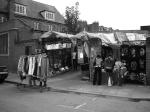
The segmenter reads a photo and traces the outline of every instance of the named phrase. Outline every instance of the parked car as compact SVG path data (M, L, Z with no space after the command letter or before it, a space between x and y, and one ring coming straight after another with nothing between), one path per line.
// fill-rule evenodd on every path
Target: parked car
M0 83L4 82L4 81L8 76L8 70L6 66L0 66Z

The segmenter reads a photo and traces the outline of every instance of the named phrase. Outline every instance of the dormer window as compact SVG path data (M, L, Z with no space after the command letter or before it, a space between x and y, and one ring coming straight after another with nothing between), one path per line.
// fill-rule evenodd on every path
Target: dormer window
M54 18L54 13L52 12L45 11L45 19L50 20L54 20L55 16Z
M54 21L55 19L55 14L52 12L48 11L45 11L41 12L41 13L44 18L44 19L49 20L50 20Z
M26 6L18 4L15 4L15 13L26 15Z

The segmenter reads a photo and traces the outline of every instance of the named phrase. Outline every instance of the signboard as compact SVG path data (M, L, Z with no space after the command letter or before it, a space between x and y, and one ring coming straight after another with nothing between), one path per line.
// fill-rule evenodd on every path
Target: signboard
M45 45L46 50L47 50L59 49L59 44L53 44L49 45Z
M59 44L55 44L45 45L46 50L51 50L60 49L67 48L71 48L71 43L65 43L61 44L63 43L57 43Z

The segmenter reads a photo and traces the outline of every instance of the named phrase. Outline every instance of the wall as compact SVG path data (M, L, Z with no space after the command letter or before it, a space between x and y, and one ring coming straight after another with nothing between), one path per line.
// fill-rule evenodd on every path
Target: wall
M0 56L0 65L6 65L10 71L11 70L12 70L13 65L14 67L13 63L14 59L13 61L14 55L14 50L15 52L14 43L14 39L16 36L16 31L14 30L10 30L12 31L5 32L3 33L8 33L9 37L9 55L7 56Z

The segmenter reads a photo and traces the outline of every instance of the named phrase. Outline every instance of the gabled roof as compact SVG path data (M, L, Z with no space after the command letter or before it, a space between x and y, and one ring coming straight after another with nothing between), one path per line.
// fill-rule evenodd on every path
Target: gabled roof
M47 11L55 13L55 21L54 22L60 23L64 24L64 18L58 11L55 7L56 6L53 6L45 4L31 0L15 0L15 2L26 6L27 8L27 16L34 18L40 19L44 19L42 15L40 13L43 11Z

